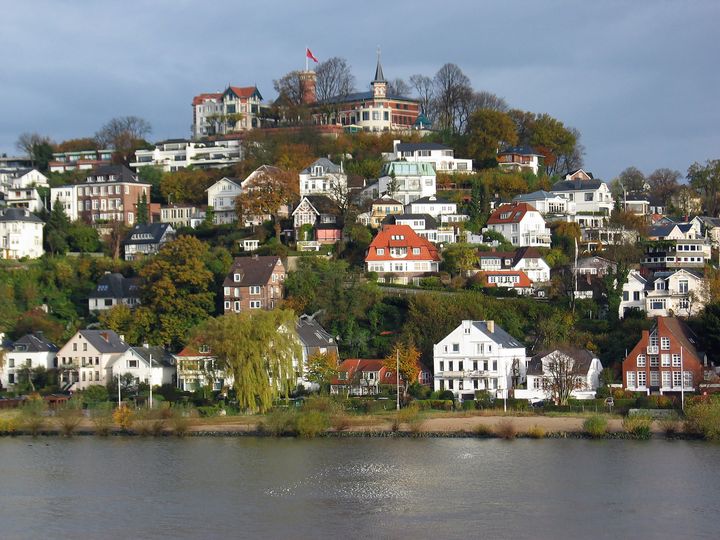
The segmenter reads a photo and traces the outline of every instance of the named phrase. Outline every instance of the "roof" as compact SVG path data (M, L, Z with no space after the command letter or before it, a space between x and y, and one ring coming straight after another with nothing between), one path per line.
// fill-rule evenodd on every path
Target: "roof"
M57 346L44 338L40 332L36 334L27 334L13 343L13 349L17 350L17 346L21 346L23 352L56 352L59 350Z
M84 338L100 353L113 353L124 352L130 347L121 340L117 333L111 330L96 330L84 329L77 332Z
M207 353L200 352L199 347L195 344L191 343L184 347L179 353L174 356L179 357L186 357L190 358L201 357L210 357L212 353L208 351Z
M201 104L205 101L211 99L221 99L223 94L221 93L203 93L194 97L192 102L193 106Z
M169 229L172 230L171 225L167 223L151 223L149 224L141 224L135 225L128 234L124 242L125 245L156 244L160 243L163 237Z
M533 283L524 271L520 270L491 270L489 271L480 271L477 275L481 277L483 281L483 285L487 287L497 287L498 284L489 282L488 278L491 276L504 276L517 275L519 278L517 283L512 284L512 288L528 288L532 287Z
M382 205L391 204L403 206L403 203L400 202L394 199L387 197L382 197L372 201L371 205Z
M347 384L352 384L352 375L359 372L380 372L384 367L384 359L346 359L338 366L337 370L338 374L343 372L348 373L348 378L342 380L337 377L333 379L332 384L338 385ZM382 380L378 380L378 384L389 384L396 385L397 379L394 371L386 369Z
M431 215L423 213L405 213L403 214L391 214L385 217L382 221L383 224L389 224L394 225L400 220L425 220L425 229L429 230L432 229L437 229L437 222Z
M342 96L336 96L317 102L320 104L343 103L358 101L369 101L375 99L373 91L367 91L365 92L360 92L352 93ZM390 100L413 103L419 103L419 100L402 96L391 94L387 94L384 100Z
M244 98L246 99L254 96L256 94L259 99L263 99L259 91L256 86L247 87L243 87L229 86L223 94L223 95L229 92L231 92L239 98Z
M112 182L137 183L135 184L151 185L140 181L138 175L124 165L101 165L91 170L87 177L86 183L96 183L90 181L90 178L101 176L114 176L115 178ZM111 182L109 179L103 182Z
M576 375L587 375L591 367L593 360L598 357L586 349L580 349L574 348L562 347L553 350L536 354L529 362L527 368L527 375L535 375L539 376L544 374L542 368L542 359L543 359L554 353L561 353L573 359L572 373Z
M487 321L472 321L472 325L496 343L508 348L515 348L524 347L519 341L505 331L503 328L496 324L494 324L494 331L490 332L487 326Z
M589 190L595 190L601 187L605 183L600 180L592 178L589 180L578 179L574 180L562 180L555 183L551 188L552 192L578 191Z
M542 156L534 151L531 147L527 146L512 146L498 152L498 155L507 155L511 154L520 155L527 155Z
M427 196L415 200L410 203L410 205L419 204L457 204L447 199L436 197L438 196Z
M301 171L300 174L310 174L314 166L322 166L326 173L342 173L341 167L331 161L327 158L322 157L316 160L310 165Z
M205 189L205 192L209 191L211 188L215 186L224 181L228 182L234 185L239 189L242 189L241 182L242 184L242 180L238 178L230 177L223 177L210 186L209 188Z
M151 367L174 367L176 363L174 358L168 351L161 347L151 346L144 346L140 347L132 347L133 352L134 352L144 359L149 365L152 361Z
M676 338L680 342L684 349L690 351L698 360L702 361L705 354L697 349L697 344L699 344L699 338L684 322L679 319L672 317L658 317L656 323L658 329L661 325Z
M451 148L445 145L439 143L429 142L420 142L418 143L399 143L397 146L397 150L401 152L408 151L413 152L417 150L451 150Z
M648 237L653 237L662 238L668 236L676 226L675 222L670 224L660 225L655 225L651 227L648 232Z
M139 278L127 278L119 273L106 273L100 279L96 287L89 295L90 298L122 298L139 297L139 291L138 287L139 283Z
M325 347L337 347L337 344L332 336L315 320L311 316L303 314L296 320L296 330L299 338L305 346L311 348L316 347L320 348Z
M394 260L401 261L405 260L436 261L440 262L440 256L437 249L432 243L416 234L410 226L406 225L385 225L370 244L365 261L377 261ZM390 248L398 248L407 247L407 252L404 257L390 256ZM384 253L378 256L377 249L384 249ZM416 255L413 248L419 248L420 252Z
M238 287L261 286L266 285L270 280L274 269L278 262L282 263L279 257L275 256L254 256L250 257L236 257L232 266L223 283L224 287ZM240 281L234 281L234 274L240 274Z
M7 208L0 211L0 221L6 222L15 221L34 223L43 223L43 221L37 216L26 209L22 208Z
M515 202L508 204L504 204L495 209L489 218L487 222L488 225L509 223L520 223L522 220L528 212L538 212L531 204L524 202Z
M558 197L554 194L543 190L539 190L528 194L521 194L514 197L512 201L523 202L528 202L533 201L544 200Z
M336 202L327 196L323 195L307 195L302 198L308 201L316 211L319 214L323 214L340 215L340 209ZM299 208L302 199L298 205Z
M384 163L380 176L391 176L393 173L396 176L435 176L436 174L432 164L428 162L418 162L396 161Z
M379 53L378 54L375 76L372 82L387 82L384 76L381 64Z

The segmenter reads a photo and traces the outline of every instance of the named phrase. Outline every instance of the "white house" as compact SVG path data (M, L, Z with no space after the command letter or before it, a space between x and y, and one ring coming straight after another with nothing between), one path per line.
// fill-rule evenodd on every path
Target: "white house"
M135 379L136 383L142 382L154 386L159 386L176 383L177 370L174 356L161 347L151 347L146 344L141 347L129 347L123 355L115 357L108 365L110 381L116 377L130 375Z
M44 210L48 201L44 201L36 188L39 187L49 188L48 178L36 169L32 168L12 171L0 171L0 191L4 194L5 203L8 207L29 209L32 212L38 212Z
M648 317L667 317L672 315L686 317L697 314L703 308L707 301L707 294L705 288L705 281L702 275L691 270L681 269L673 271L657 272L648 280L645 311Z
M525 347L492 320L484 321L463 320L459 326L433 347L434 373L434 390L450 390L461 400L474 400L476 391L490 391L496 398L510 397L510 390L525 381L526 353Z
M26 335L17 340L6 354L4 365L0 365L0 386L5 389L10 388L18 382L21 373L37 368L52 369L57 366L56 362L57 346L45 339L41 333Z
M187 346L175 356L177 368L177 387L184 391L194 391L210 385L214 391L220 391L234 384L234 379L231 373L219 368L217 364L217 359L211 352L210 348L206 345L198 345L192 344Z
M122 274L106 272L100 279L95 289L89 294L88 303L89 312L97 312L109 309L117 305L123 304L132 308L140 304L139 278L126 278Z
M417 282L420 278L438 270L441 259L437 248L428 240L419 236L408 225L385 225L369 246L365 262L367 272L374 272L378 274L378 281L386 281L406 284L412 282Z
M124 249L124 258L129 261L136 260L141 257L152 255L158 252L162 245L175 239L175 231L170 224L164 223L151 223L149 224L137 225L131 230L123 243Z
M115 361L124 356L129 347L120 336L111 330L96 330L84 329L77 332L57 353L59 376L61 387L64 391L73 390L82 390L92 385L101 385L105 386L112 381L112 371L111 367Z
M523 271L532 282L539 283L550 282L550 267L542 257L537 249L533 247L524 247L511 252L482 251L478 252L478 267L482 272L506 270Z
M25 208L7 208L0 211L0 258L7 259L19 259L24 257L33 258L39 258L44 254L43 243L43 230L44 224L42 220Z
M190 204L171 204L167 206L161 206L160 211L160 222L170 224L176 229L182 227L186 227L195 228L199 222L203 221L205 217L205 211L198 206Z
M413 201L405 206L406 213L411 214L428 214L434 218L438 219L440 215L457 215L457 203L431 195Z
M260 126L260 110L262 106L262 96L256 86L244 87L228 86L223 93L205 93L194 96L192 103L193 115L192 131L194 139L199 139L211 136L246 131Z
M52 209L55 204L61 204L65 213L70 221L75 221L79 219L78 198L78 185L63 185L61 186L50 188L50 204Z
M393 152L389 153L383 153L383 158L388 161L404 160L410 162L422 162L431 164L436 172L446 173L447 174L459 172L468 173L472 172L472 159L464 159L454 157L454 150L451 148L438 143L425 142L413 143L402 143L401 140L393 140Z
M348 178L343 169L342 163L338 165L325 158L320 158L299 173L299 189L300 197L308 195L325 195L337 201L348 196Z
M524 202L530 204L544 216L549 217L555 216L564 218L568 221L572 221L572 216L576 215L576 208L575 203L562 196L558 195L543 190L539 190L531 193L519 195L513 198L513 202Z
M527 246L550 247L551 241L551 235L543 217L534 207L527 203L512 203L499 206L490 216L487 222L487 228L503 235L512 245L520 247Z
M640 311L645 311L646 307L646 296L647 280L636 270L631 270L628 274L627 282L623 284L621 304L619 306L619 318L623 318L628 311L632 309L636 309Z
M230 166L241 161L243 153L239 138L232 138L198 142L181 139L175 139L156 143L155 148L150 150L143 149L135 151L135 161L129 165L137 171L140 167L151 166L160 167L165 172L171 172L181 170L191 166L196 169L224 168Z
M207 195L208 206L212 207L214 214L214 222L216 225L233 223L237 221L236 204L235 205L236 198L242 193L241 180L234 178L224 177L206 189Z
M431 164L419 162L394 161L384 164L378 183L379 195L388 194L405 205L422 198L436 195L436 174Z
M539 170L541 154L537 154L532 148L517 146L504 149L498 152L497 157L498 166L501 170L516 171L521 172L526 171L530 171L537 176Z
M515 389L514 395L515 399L527 399L532 402L553 399L552 386L566 384L572 387L570 397L576 399L594 399L600 384L600 375L603 368L600 361L595 354L585 349L557 349L552 351L536 355L527 364L527 389Z
M453 228L449 226L440 226L435 218L427 214L390 214L382 221L383 225L407 225L419 236L437 244L447 244L456 242L455 232Z
M557 182L551 188L552 193L563 197L569 201L575 203L576 214L596 214L604 216L609 216L614 206L612 195L607 184L593 177L591 173L579 169L566 175L565 179Z

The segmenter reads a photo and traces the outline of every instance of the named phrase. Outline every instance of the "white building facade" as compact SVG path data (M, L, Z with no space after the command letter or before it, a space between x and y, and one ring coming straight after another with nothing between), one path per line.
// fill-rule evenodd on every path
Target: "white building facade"
M237 198L242 192L241 183L238 179L225 177L221 179L211 186L206 190L207 194L208 206L213 207L214 217L214 223L217 225L233 223L237 221L236 205L235 202Z
M43 243L43 230L44 224L42 220L26 209L20 208L7 208L0 211L0 258L6 259L39 258L44 254Z
M436 192L436 174L431 164L419 162L413 163L409 162L396 161L385 164L378 180L379 195L388 194L394 199L406 205L424 197L434 196Z

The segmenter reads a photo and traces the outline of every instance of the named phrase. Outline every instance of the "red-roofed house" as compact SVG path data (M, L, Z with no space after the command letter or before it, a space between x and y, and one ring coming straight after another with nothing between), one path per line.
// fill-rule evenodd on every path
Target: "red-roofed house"
M260 126L260 111L262 96L256 86L246 87L229 86L223 93L205 93L195 96L192 101L193 113L193 137L197 139L210 136L250 130Z
M550 231L541 213L536 210L531 204L521 202L500 205L491 215L487 223L487 228L503 235L512 245L520 247L528 246L545 247L550 247L551 241Z
M438 250L432 243L416 234L409 225L385 225L369 246L365 260L367 272L377 272L379 282L393 282L406 284L410 282L419 281L419 278L439 269L440 257Z
M331 381L331 394L344 394L349 396L376 395L380 392L380 385L397 385L397 379L394 371L388 370L384 365L384 359L345 359L338 367L338 376ZM400 377L401 386L404 380Z
M226 387L232 387L234 379L223 370L218 368L216 364L217 360L207 345L199 344L190 344L174 356L176 361L177 371L177 382L178 388L184 391L193 391L211 385L216 392Z
M494 271L481 271L476 275L481 281L484 287L496 288L494 287L513 289L522 294L531 294L533 290L533 283L529 278L526 273L521 270L496 270Z

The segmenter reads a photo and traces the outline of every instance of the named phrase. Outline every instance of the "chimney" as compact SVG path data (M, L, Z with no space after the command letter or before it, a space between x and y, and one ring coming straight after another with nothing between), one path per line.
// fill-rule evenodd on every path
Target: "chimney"
M125 342L125 336L123 335L119 335L119 337L120 341Z
M495 329L495 325L494 320L489 320L487 321L486 322L486 326L488 330L490 333L494 333Z
M398 146L401 142L401 140L393 140L393 152L396 153L397 153L398 150L397 149Z

